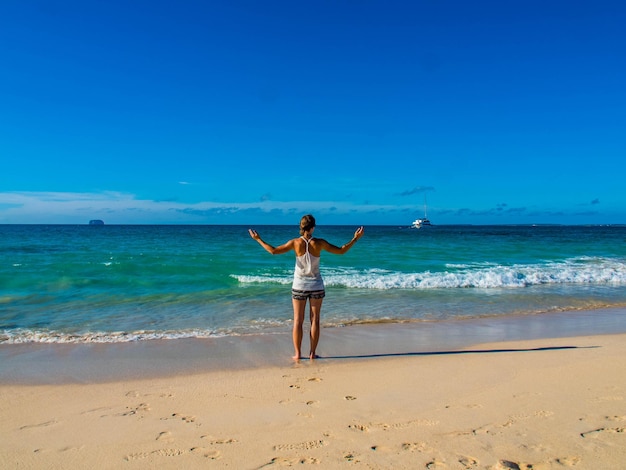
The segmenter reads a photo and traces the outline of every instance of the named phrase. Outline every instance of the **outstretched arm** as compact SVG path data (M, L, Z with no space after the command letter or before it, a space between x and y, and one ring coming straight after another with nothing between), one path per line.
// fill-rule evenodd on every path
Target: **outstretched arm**
M322 249L334 254L344 254L349 251L351 247L355 244L358 239L360 239L364 232L362 225L356 230L352 239L347 243L339 247L329 243L322 239Z
M293 249L294 245L293 240L291 240L281 246L275 247L269 244L262 240L258 233L254 229L249 229L249 233L251 237L255 240L267 251L273 255L286 253Z

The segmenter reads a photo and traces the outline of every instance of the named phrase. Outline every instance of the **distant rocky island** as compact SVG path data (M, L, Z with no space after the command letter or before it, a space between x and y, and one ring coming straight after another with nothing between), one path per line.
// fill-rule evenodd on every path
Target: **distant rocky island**
M94 219L89 221L89 225L104 225L104 221L99 219Z

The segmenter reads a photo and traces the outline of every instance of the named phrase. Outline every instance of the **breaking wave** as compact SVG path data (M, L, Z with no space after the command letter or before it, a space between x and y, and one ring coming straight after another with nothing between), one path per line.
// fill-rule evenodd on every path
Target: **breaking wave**
M337 286L351 288L374 289L430 289L475 288L487 289L494 288L517 288L553 284L604 285L620 286L626 284L626 261L613 259L593 257L582 257L559 262L529 265L447 265L444 272L425 272L409 273L377 269L364 270L332 268L323 271L326 286ZM285 275L276 276L268 275L231 275L241 283L270 283L289 284L292 280L291 276Z

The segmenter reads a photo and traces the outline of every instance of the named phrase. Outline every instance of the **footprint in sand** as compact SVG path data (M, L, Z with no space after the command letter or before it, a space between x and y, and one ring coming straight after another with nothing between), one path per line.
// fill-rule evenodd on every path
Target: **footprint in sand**
M274 450L280 451L301 450L309 450L322 447L328 444L323 440L315 440L313 441L308 441L299 443L291 444L281 444L274 446Z
M350 424L352 425L348 425L348 428L352 430L364 432L368 432L369 430L368 426L361 424Z
M141 403L135 407L126 407L128 411L118 414L118 416L130 416L135 415L141 412L145 412L150 411L150 407L149 404L145 403Z
M344 397L345 400L350 401L356 400L356 397L349 395Z
M488 434L491 435L500 434L490 425L486 425L479 428L472 429L468 430L464 430L447 433L447 435L452 436L466 436L470 435L471 436L484 435ZM513 423L510 421L500 427L506 427L511 425Z
M511 425L520 420L525 420L533 418L544 418L553 416L555 412L544 410L539 410L531 414L521 414L511 415L509 421L504 425L507 426Z
M161 449L151 452L152 456L153 455L168 457L174 457L183 455L188 452L187 450L183 449Z
M386 431L392 429L402 429L412 427L437 426L439 423L439 421L426 419L418 419L405 422L394 423L390 424L386 423L380 423L375 425L380 428Z
M376 452L379 453L383 453L388 454L393 452L392 449L386 446L374 445L370 446L370 448L371 450Z
M402 450L412 452L421 452L419 453L433 452L434 449L426 444L427 443L420 442L417 442L413 443L403 443L401 446Z
M169 442L173 441L171 432L167 431L162 431L164 432L160 432L159 434L156 438L157 441L162 441Z
M196 419L195 416L190 416L184 415L177 413L173 413L170 418L161 418L165 420L170 419L180 419L185 422L188 423L194 423Z
M562 458L558 458L554 460L557 464L564 466L576 466L579 462L580 464L581 458L579 457L566 457Z
M465 456L461 457L460 457L458 461L463 465L463 467L467 469L471 469L476 468L478 464L477 460L471 457Z
M140 460L149 457L150 453L134 453L132 454L126 455L123 459L127 461L131 461Z
M433 460L427 463L425 467L428 469L435 469L438 467L444 467L445 465L444 463L436 459Z
M151 456L168 457L176 457L184 455L188 453L200 454L207 458L213 459L217 459L221 457L221 452L214 450L198 447L194 447L189 449L181 449L171 448L161 449L149 452L130 454L125 457L125 461L133 461L147 458Z
M217 450L215 450L199 447L195 447L190 449L190 452L196 454L201 454L203 457L208 458L214 460L221 458L221 452Z
M500 460L495 468L497 470L521 470L521 468L519 464L518 463L506 460Z

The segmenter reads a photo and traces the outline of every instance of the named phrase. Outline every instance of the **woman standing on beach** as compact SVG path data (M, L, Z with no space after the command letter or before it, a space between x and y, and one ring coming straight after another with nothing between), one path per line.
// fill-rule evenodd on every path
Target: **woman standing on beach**
M310 332L310 359L316 359L316 348L319 340L320 330L320 313L325 292L323 280L319 270L321 252L325 251L335 254L345 254L363 234L363 227L359 227L350 241L340 247L334 245L323 239L313 238L313 234L315 227L315 218L311 215L304 215L300 222L300 237L292 239L280 246L274 247L264 242L255 230L249 229L249 235L271 254L282 254L295 250L296 260L292 290L292 297L294 320L292 335L295 353L293 359L298 362L301 357L301 346L303 335L303 325L307 298L309 302L311 327Z

